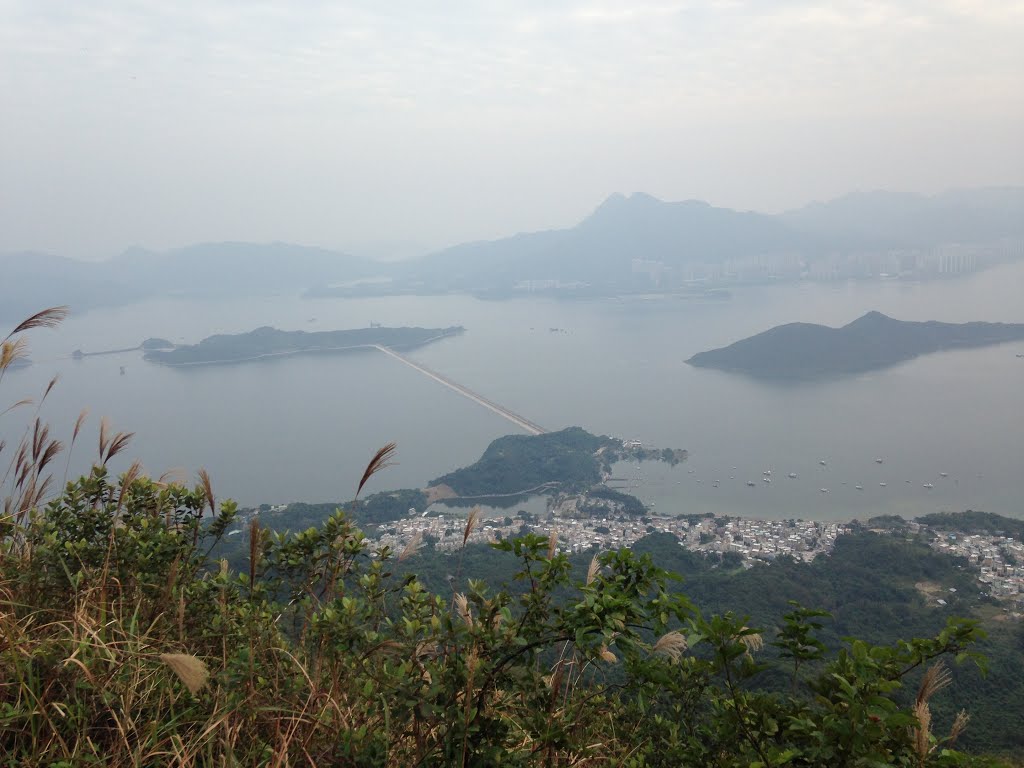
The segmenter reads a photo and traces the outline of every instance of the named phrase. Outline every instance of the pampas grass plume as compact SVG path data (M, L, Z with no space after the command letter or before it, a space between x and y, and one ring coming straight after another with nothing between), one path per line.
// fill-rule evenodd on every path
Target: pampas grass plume
M209 676L208 670L204 662L191 654L175 653L168 654L160 654L160 660L172 670L191 693L196 694L207 684Z

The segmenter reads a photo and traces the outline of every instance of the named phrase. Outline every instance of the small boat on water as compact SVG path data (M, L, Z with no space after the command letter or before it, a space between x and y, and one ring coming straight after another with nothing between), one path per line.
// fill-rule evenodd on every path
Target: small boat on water
M762 478L763 482L768 483L770 484L772 481L770 477L765 476L765 477Z
M826 488L821 488L818 490L822 493L827 493L830 491Z
M746 485L749 487L755 487L756 485L756 483L752 481L747 481Z
M828 463L824 460L819 460L819 465L824 466L828 465L826 464Z
M855 489L859 490L863 490L863 486L858 484L858 485L855 486Z
M791 472L788 474L788 478L793 479L797 478L797 474L793 472Z
M880 482L879 485L881 487L886 487L887 485L888 484L884 482Z
M944 478L948 477L948 473L944 472L940 472L940 477Z
M934 488L934 485L930 483L926 483L922 486L926 489L930 489Z
M875 458L875 463L877 464L881 464L883 463L883 459L881 458Z

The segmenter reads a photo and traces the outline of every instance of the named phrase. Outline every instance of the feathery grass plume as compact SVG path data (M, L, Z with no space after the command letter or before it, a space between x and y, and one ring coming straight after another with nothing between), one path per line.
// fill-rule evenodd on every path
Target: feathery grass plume
M687 643L685 638L679 631L672 631L665 634L657 641L652 650L652 654L665 656L669 658L673 661L677 661L687 649Z
M549 560L553 559L557 551L558 536L557 531L558 530L553 527L549 535L547 557Z
M586 585L590 585L596 577L600 569L600 565L598 556L596 553L592 558L592 559L588 568L586 579Z
M0 347L0 373L11 365L17 360L24 359L27 355L27 340L22 338L11 341L4 341Z
M16 402L2 411L0 411L0 416L5 414L18 408L30 405L34 402L31 398L24 398Z
M40 407L46 399L59 380L59 375L54 375L50 380L48 384L40 401Z
M101 459L105 452L109 441L107 433L109 429L109 417L103 416L100 421L100 425L98 441L99 455Z
M100 464L104 466L113 458L125 449L134 435L133 433L118 432L112 435L108 434L104 427L103 421L101 419L100 450Z
M378 450L367 466L359 482L356 493L357 499L362 489L371 477L378 472L394 464L393 459L397 446L395 442L390 442Z
M210 477L206 469L200 469L197 473L201 483L206 501L210 508L212 514L216 515L216 506L215 497L213 493Z
M960 710L955 719L949 735L945 741L948 746L952 746L963 732L969 723L970 719L970 715L964 710Z
M178 467L163 472L155 483L160 486L165 486L169 484L184 484L187 480L187 473L184 468Z
M757 633L739 634L737 640L745 646L747 656L751 656L752 653L762 650L764 644L762 635ZM746 631L748 627L743 627L741 631Z
M88 415L88 409L82 409L75 423L72 435L71 446L73 446L77 439L83 425Z
M209 677L209 672L204 662L191 654L175 653L164 653L159 656L160 660L172 670L191 693L196 694L206 685Z
M85 421L88 415L88 409L82 409L77 418L73 430L66 457L64 472L64 477L63 481L66 483L68 474L70 469L71 455Z
M915 704L913 709L918 725L912 729L915 750L918 760L918 765L923 767L931 750L931 734L930 730L931 720L930 708L927 702L919 700Z
M140 461L135 460L121 478L120 486L116 508L118 512L122 509L127 493L129 493L132 486L142 473L142 465Z
M927 703L934 695L934 694L948 686L951 682L952 678L951 674L945 664L940 661L929 668L922 677L918 692L916 699L916 703Z
M467 596L463 593L456 593L453 598L456 611L459 616L466 625L471 628L473 625L473 619L470 610Z
M12 330L4 340L6 341L12 337L25 331L37 328L52 328L57 326L66 318L69 313L69 307L62 305L45 309L31 316L22 322Z
M617 661L617 657L608 649L606 645L602 645L598 655L603 660L609 663L613 663Z
M936 693L949 685L951 681L951 674L944 663L940 661L927 669L922 677L913 709L918 725L911 729L919 766L924 766L928 756L934 748L932 744L930 700ZM954 723L954 729L957 737L967 725L967 713L961 712Z
M468 515L464 531L463 542L463 546L467 544L468 539L479 522L481 515L481 510L479 505L472 507Z
M398 563L404 562L408 558L417 552L421 548L423 541L422 531L417 531L407 543L397 558Z

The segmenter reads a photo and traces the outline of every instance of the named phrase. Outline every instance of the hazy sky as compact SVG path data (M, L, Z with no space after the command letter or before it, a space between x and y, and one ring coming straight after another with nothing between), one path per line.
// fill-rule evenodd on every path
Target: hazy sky
M576 223L611 192L645 191L665 199L699 198L725 206L773 211L857 189L885 188L933 193L954 186L1024 184L1024 3L1019 0L809 1L611 2L536 0L425 3L420 0L345 2L221 0L0 0L0 250L31 248L84 257L107 256L133 243L160 249L203 240L283 240L336 247L383 241L431 246Z

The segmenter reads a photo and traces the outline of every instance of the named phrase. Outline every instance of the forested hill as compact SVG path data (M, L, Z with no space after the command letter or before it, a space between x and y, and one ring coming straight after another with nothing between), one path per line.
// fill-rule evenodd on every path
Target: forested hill
M846 638L854 636L882 645L910 637L923 637L940 630L950 616L1001 617L1003 612L981 593L973 574L959 559L933 551L922 539L862 531L840 537L832 554L806 563L787 558L745 570L725 556L724 561L683 549L672 534L654 533L633 546L634 554L649 554L658 565L682 577L672 589L687 595L705 613L731 612L743 617L767 639L775 638L779 617L792 608L790 601L831 613L822 623L821 638L832 651L843 646ZM973 716L960 744L972 750L1005 754L1024 754L1024 733L1016 726L1024 717L1024 626L1020 621L984 620L988 636L979 649L987 656L988 670L984 675L972 664L952 665L953 683L935 705L936 722L948 723L961 708ZM469 547L461 558L462 579L486 578L490 584L511 582L517 567L516 557L483 545ZM449 582L453 567L451 556L425 548L407 564L431 589L443 593L463 586ZM768 666L751 682L754 688L785 689L788 675L775 650L767 643L760 659ZM946 606L938 606L921 587L939 585L948 599ZM578 577L583 578L592 555L584 553L571 558ZM912 699L915 689L908 685L902 697Z
M247 333L232 335L213 335L194 345L181 346L170 350L151 350L146 353L145 359L171 365L230 363L291 354L307 354L346 351L376 345L406 349L441 338L461 333L464 329L460 327L438 328L391 328L377 327L348 330L312 332L278 330L270 327L262 327Z
M608 471L613 463L624 457L640 460L657 460L674 464L686 459L687 451L678 449L653 449L636 446L625 448L621 440L606 436L594 435L579 427L570 427L562 430L535 435L509 435L494 440L477 462L444 475L430 482L431 487L444 486L461 498L513 496L540 486L557 486L559 491L573 493L588 489L602 481L602 471Z
M807 379L865 372L890 366L922 355L945 350L980 347L1024 339L1024 324L974 322L955 324L932 321L923 322L899 321L874 310L840 328L804 323L786 324L736 342L726 347L699 353L687 360L690 365L746 374L760 378L783 379Z

